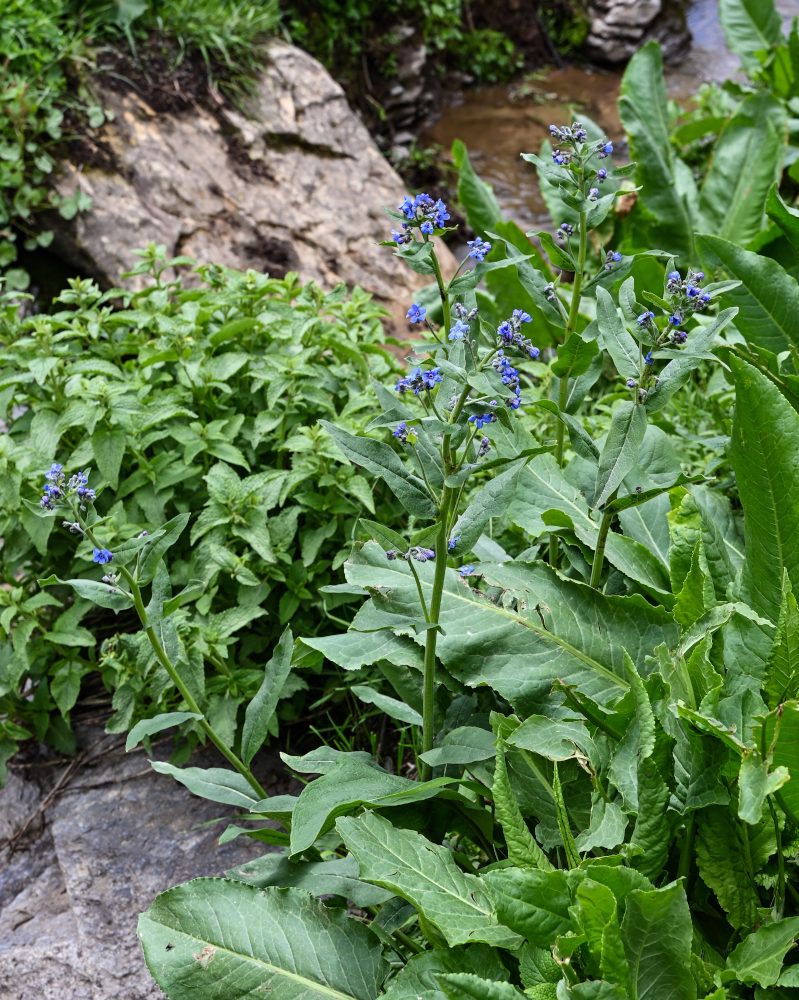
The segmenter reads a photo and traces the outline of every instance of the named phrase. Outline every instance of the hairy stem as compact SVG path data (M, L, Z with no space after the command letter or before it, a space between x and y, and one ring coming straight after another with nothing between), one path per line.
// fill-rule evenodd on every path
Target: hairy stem
M592 565L590 587L598 588L603 568L604 556L610 525L614 515L613 511L608 508L616 498L618 489L610 495L603 511L596 548Z

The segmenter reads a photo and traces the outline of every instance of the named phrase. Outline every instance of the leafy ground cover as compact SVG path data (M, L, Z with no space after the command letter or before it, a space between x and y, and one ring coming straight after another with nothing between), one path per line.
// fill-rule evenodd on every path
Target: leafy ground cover
M138 932L154 979L169 998L275 996L406 1000L793 998L799 985L795 946L799 936L799 608L799 401L792 134L788 115L798 75L768 76L775 65L790 66L797 28L785 39L767 6L725 0L722 13L732 46L752 73L752 85L735 88L707 160L687 163L673 144L658 46L647 45L627 67L620 106L635 163L616 164L612 142L588 121L552 125L548 144L526 157L541 179L556 226L531 240L507 219L457 146L461 198L475 233L465 263L445 282L436 253L450 221L447 206L421 192L388 211L386 247L431 282L407 313L417 333L405 368L379 350L364 301L206 268L201 290L162 285L157 251L144 255L153 285L113 314L93 288L76 282L56 316L20 321L9 303L5 319L20 345L8 375L6 413L28 474L13 486L20 498L2 530L28 553L29 605L5 616L15 654L44 629L20 624L22 614L60 614L49 630L79 627L68 616L115 613L136 668L163 696L128 733L128 748L181 724L214 743L229 766L201 769L177 760L152 766L232 811L223 839L247 835L274 849L222 879L201 879L165 891L142 914ZM387 714L412 749L415 766L404 773L361 748L322 746L283 759L306 782L300 794L266 797L250 765L272 731L285 687L321 663L345 672L350 696ZM304 537L287 542L284 581L258 546L287 520L308 518L320 533L340 503L345 509L314 576L317 601L284 597ZM306 440L297 472L331 490L320 499L292 486L283 500L300 511L274 515L272 481L293 481L281 447ZM27 663L9 691L16 713L33 706L46 678ZM241 675L240 651L253 658L233 714L218 709L220 688ZM252 638L214 640L245 608ZM229 391L244 378L262 394L247 413ZM278 614L263 620L259 607L273 581L282 585ZM290 358L309 365L290 394L282 383ZM163 401L180 409L145 429L137 424ZM202 511L180 491L185 480L208 488ZM59 557L34 585L44 546ZM31 395L22 413L9 402L20 384ZM323 606L332 628L307 627ZM87 421L86 405L107 413L104 423Z

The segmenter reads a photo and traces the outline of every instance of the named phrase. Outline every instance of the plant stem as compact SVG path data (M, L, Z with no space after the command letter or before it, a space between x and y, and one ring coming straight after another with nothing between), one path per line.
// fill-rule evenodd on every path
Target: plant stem
M451 327L451 313L447 289L444 283L440 267L435 251L433 251L430 257L434 270L436 280L442 305L444 325L444 330L448 333Z
M603 566L606 544L611 522L613 518L613 511L609 509L610 505L616 498L619 489L615 489L609 497L602 514L597 544L592 565L590 584L591 587L598 588Z
M118 570L130 587L130 595L141 624L159 663L163 666L191 712L200 715L199 725L210 740L227 760L246 780L261 799L269 797L247 766L221 739L210 725L201 709L169 658L153 626L149 621L147 613L137 581L125 566L119 565ZM93 545L101 547L91 530L73 507L73 513Z
M775 896L775 907L780 918L782 918L784 910L786 885L785 872L785 865L783 853L782 836L778 817L770 796L768 802L769 809L773 820L777 850L778 872L778 878Z
M691 813L687 823L681 846L677 874L677 878L687 878L690 871L693 855L693 846L695 827L695 813Z
M586 211L581 211L579 217L579 243L577 267L573 284L571 301L565 330L564 343L575 330L579 314L587 248ZM557 420L555 458L558 465L562 467L564 463L565 425L562 420ZM564 375L559 378L558 405L561 412L565 411L568 398L568 376ZM549 561L551 566L556 567L559 560L558 537L551 533L550 538Z
M442 491L439 528L436 544L435 572L429 607L429 622L437 626L438 622L446 574L449 528L453 491L445 486ZM426 634L424 664L422 753L426 753L433 748L436 651L438 628L429 628ZM430 780L431 766L422 761L419 773L423 781Z

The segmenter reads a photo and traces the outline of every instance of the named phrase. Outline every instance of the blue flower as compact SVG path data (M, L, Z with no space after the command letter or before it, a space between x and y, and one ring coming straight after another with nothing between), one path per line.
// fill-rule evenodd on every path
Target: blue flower
M470 329L469 325L458 318L450 330L448 337L449 341L462 340L467 333L469 333Z
M399 439L402 444L406 444L408 439L408 430L406 422L400 422L397 427L392 433L392 436Z
M452 551L460 539L460 536L454 536L448 540L448 551Z
M688 285L685 290L686 295L690 298L694 297L699 295L699 289L692 285Z
M669 318L669 323L676 326L680 324L682 320L680 314L674 313Z
M400 206L398 206L398 211L402 212L408 220L413 220L415 217L415 204L413 200L410 196L406 196Z
M479 448L478 447L477 457L483 457L491 450L491 446L490 439L485 435L481 440Z
M433 223L427 220L420 225L421 232L427 235L432 235L434 231Z
M104 564L109 563L113 558L113 553L106 548L99 548L95 547L93 550L93 554L92 561L97 563Z
M433 207L434 210L433 219L435 226L439 228L443 228L445 222L450 219L446 204L439 198Z
M466 577L470 575L474 572L475 568L474 564L467 564L459 567L458 573L460 577Z
M480 262L482 262L487 254L491 251L491 244L486 241L482 241L479 237L471 241L467 241L467 244L471 249L468 255Z
M703 303L707 303L707 302L711 301L712 296L709 293L705 292L701 297L700 301Z
M613 144L611 141L607 141L604 146L603 149L606 155L610 155L613 151Z
M671 336L671 341L676 345L680 345L684 344L687 339L687 333L683 331L674 331Z
M476 424L476 429L481 429L485 424L493 422L497 419L493 413L478 415L474 414L468 417L468 422L472 422Z
M406 318L412 323L419 323L424 321L426 316L426 307L413 303L406 314Z
M648 311L641 314L637 317L637 323L641 326L647 325L654 317L654 313L652 311Z
M510 322L506 320L501 323L497 330L497 334L499 338L509 344L513 342L514 332Z
M589 191L588 200L595 202L597 201L599 195L599 191L597 187L592 187Z
M61 474L63 471L63 465L57 463L53 463L49 471L44 473L47 480L55 481L61 478Z
M651 350L647 353L647 354L645 358L645 365L649 366L653 366L653 362Z
M412 238L410 234L405 232L400 232L393 230L391 234L393 241L399 245L406 244L412 242Z
M612 260L616 262L620 261L622 258L622 254L617 251L612 253Z
M668 276L668 280L674 282L678 282L681 280L680 275L678 271L671 271Z
M520 309L514 309L512 315L513 319L519 323L523 323L532 322L532 318L529 313Z
M600 183L607 178L607 170L604 168L600 168L597 173L597 177Z

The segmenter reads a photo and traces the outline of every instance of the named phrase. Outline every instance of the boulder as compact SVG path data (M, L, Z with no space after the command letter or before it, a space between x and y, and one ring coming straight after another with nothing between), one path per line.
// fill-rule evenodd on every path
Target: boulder
M589 34L585 43L586 50L594 58L606 63L617 64L628 61L644 43L654 39L661 44L666 59L678 57L690 43L690 35L686 26L684 12L679 4L665 4L660 0L590 0L589 9L591 20Z
M145 92L123 87L110 76L99 80L97 97L111 120L73 147L72 161L64 164L56 185L64 194L78 187L93 199L92 209L57 225L56 249L72 263L107 285L116 285L136 261L131 251L152 242L165 245L168 255L187 255L203 263L212 262L241 269L253 268L279 277L292 270L328 289L340 281L363 287L386 305L396 304L396 315L403 313L421 279L376 243L389 237L392 226L382 206L397 207L404 194L404 184L382 156L367 131L347 103L343 90L314 58L290 45L276 40L264 48L264 72L241 110L224 101L189 102L172 110L153 110Z

